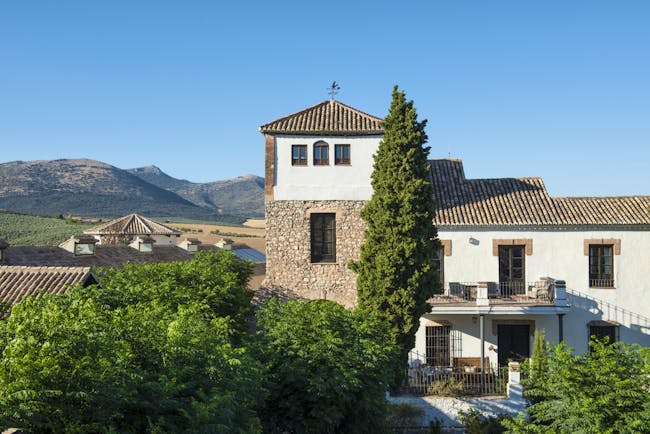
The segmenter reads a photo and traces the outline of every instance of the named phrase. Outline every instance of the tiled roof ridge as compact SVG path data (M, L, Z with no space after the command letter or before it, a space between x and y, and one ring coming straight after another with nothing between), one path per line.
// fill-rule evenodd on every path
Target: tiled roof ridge
M560 200L588 200L609 199L625 199L650 198L650 195L622 195L620 196L553 196L553 199Z
M264 124L259 128L260 132L265 133L308 134L342 133L354 135L359 134L383 134L383 119L354 108L336 100L326 100L312 106Z
M344 107L350 110L358 113L358 114L372 118L380 122L384 122L384 119L362 111L353 107L350 106L337 100L329 100L329 102L330 103L339 105ZM328 101L324 101L324 102L328 102Z
M166 225L136 213L133 213L122 217L119 217L84 231L85 234L97 234L101 235L108 234L112 234L127 233L126 229L132 226L143 228L150 234L180 234L180 232ZM128 232L129 235L137 232Z
M43 266L39 265L35 266L23 265L0 265L0 270L7 271L15 272L22 271L49 271L54 272L58 271L73 272L88 272L92 271L92 267L86 266Z
M650 225L650 215L646 212L650 205L650 196L569 197L557 198L549 194L541 177L483 178L465 178L462 160L455 158L429 159L434 199L437 207L435 223L442 226L520 226L539 225L543 226L574 225Z

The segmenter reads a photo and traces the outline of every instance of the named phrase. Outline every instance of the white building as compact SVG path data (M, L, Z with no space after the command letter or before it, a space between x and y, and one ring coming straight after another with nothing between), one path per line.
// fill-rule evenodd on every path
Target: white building
M555 198L548 195L541 178L466 179L460 159L431 160L431 176L437 210L435 221L443 248L438 259L445 293L433 299L430 313L423 316L416 340L416 356L429 365L456 366L485 356L492 365L530 355L533 330L544 330L549 341L562 340L579 351L586 351L590 335L608 335L611 339L650 345L650 307L646 302L650 289L650 223L650 196L591 198ZM331 299L351 307L356 302L356 276L347 267L350 260L357 259L365 225L358 213L372 194L370 179L374 154L383 133L381 120L333 100L327 101L260 127L266 141L267 286L297 297Z

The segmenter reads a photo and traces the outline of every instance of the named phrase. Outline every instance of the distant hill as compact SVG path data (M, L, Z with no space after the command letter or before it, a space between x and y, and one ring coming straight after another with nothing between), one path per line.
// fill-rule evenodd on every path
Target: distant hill
M227 180L204 183L195 183L185 180L181 180L171 177L155 166L147 166L128 170L129 172L154 185L172 192L200 207L217 210L222 214L241 215L260 218L264 216L264 199L263 195L264 179L250 174Z
M18 161L0 164L0 209L16 212L42 215L69 214L95 217L113 217L135 212L151 216L161 217L166 216L205 220L240 221L244 218L259 216L258 211L249 211L241 201L237 204L235 213L225 206L220 208L197 205L174 192L153 184L129 172L98 161L85 159L64 159L60 160ZM259 209L259 205L255 204L252 208ZM190 183L186 181L176 180L180 183ZM237 215L234 219L231 214Z

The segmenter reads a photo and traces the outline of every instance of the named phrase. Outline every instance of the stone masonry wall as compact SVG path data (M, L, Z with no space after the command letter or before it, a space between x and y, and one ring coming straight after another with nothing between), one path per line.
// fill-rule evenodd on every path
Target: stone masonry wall
M356 305L356 274L347 268L349 261L358 259L361 245L363 241L366 225L359 215L366 201L266 201L266 277L263 286L290 297L310 299L328 299L349 307ZM336 213L336 263L311 263L310 217L311 213Z

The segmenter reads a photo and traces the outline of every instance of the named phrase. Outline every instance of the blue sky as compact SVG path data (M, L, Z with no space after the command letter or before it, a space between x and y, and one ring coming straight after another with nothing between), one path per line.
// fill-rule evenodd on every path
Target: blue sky
M392 86L397 83L415 103L421 118L427 118L431 157L462 157L467 177L542 176L552 196L650 194L650 1L400 1L258 2L90 0L56 1L4 0L0 2L0 161L90 157L125 169L153 163L172 176L202 182L233 177L247 173L263 174L263 138L258 131L259 125L327 99L326 88L334 79L343 87L336 99L379 117L387 114Z

